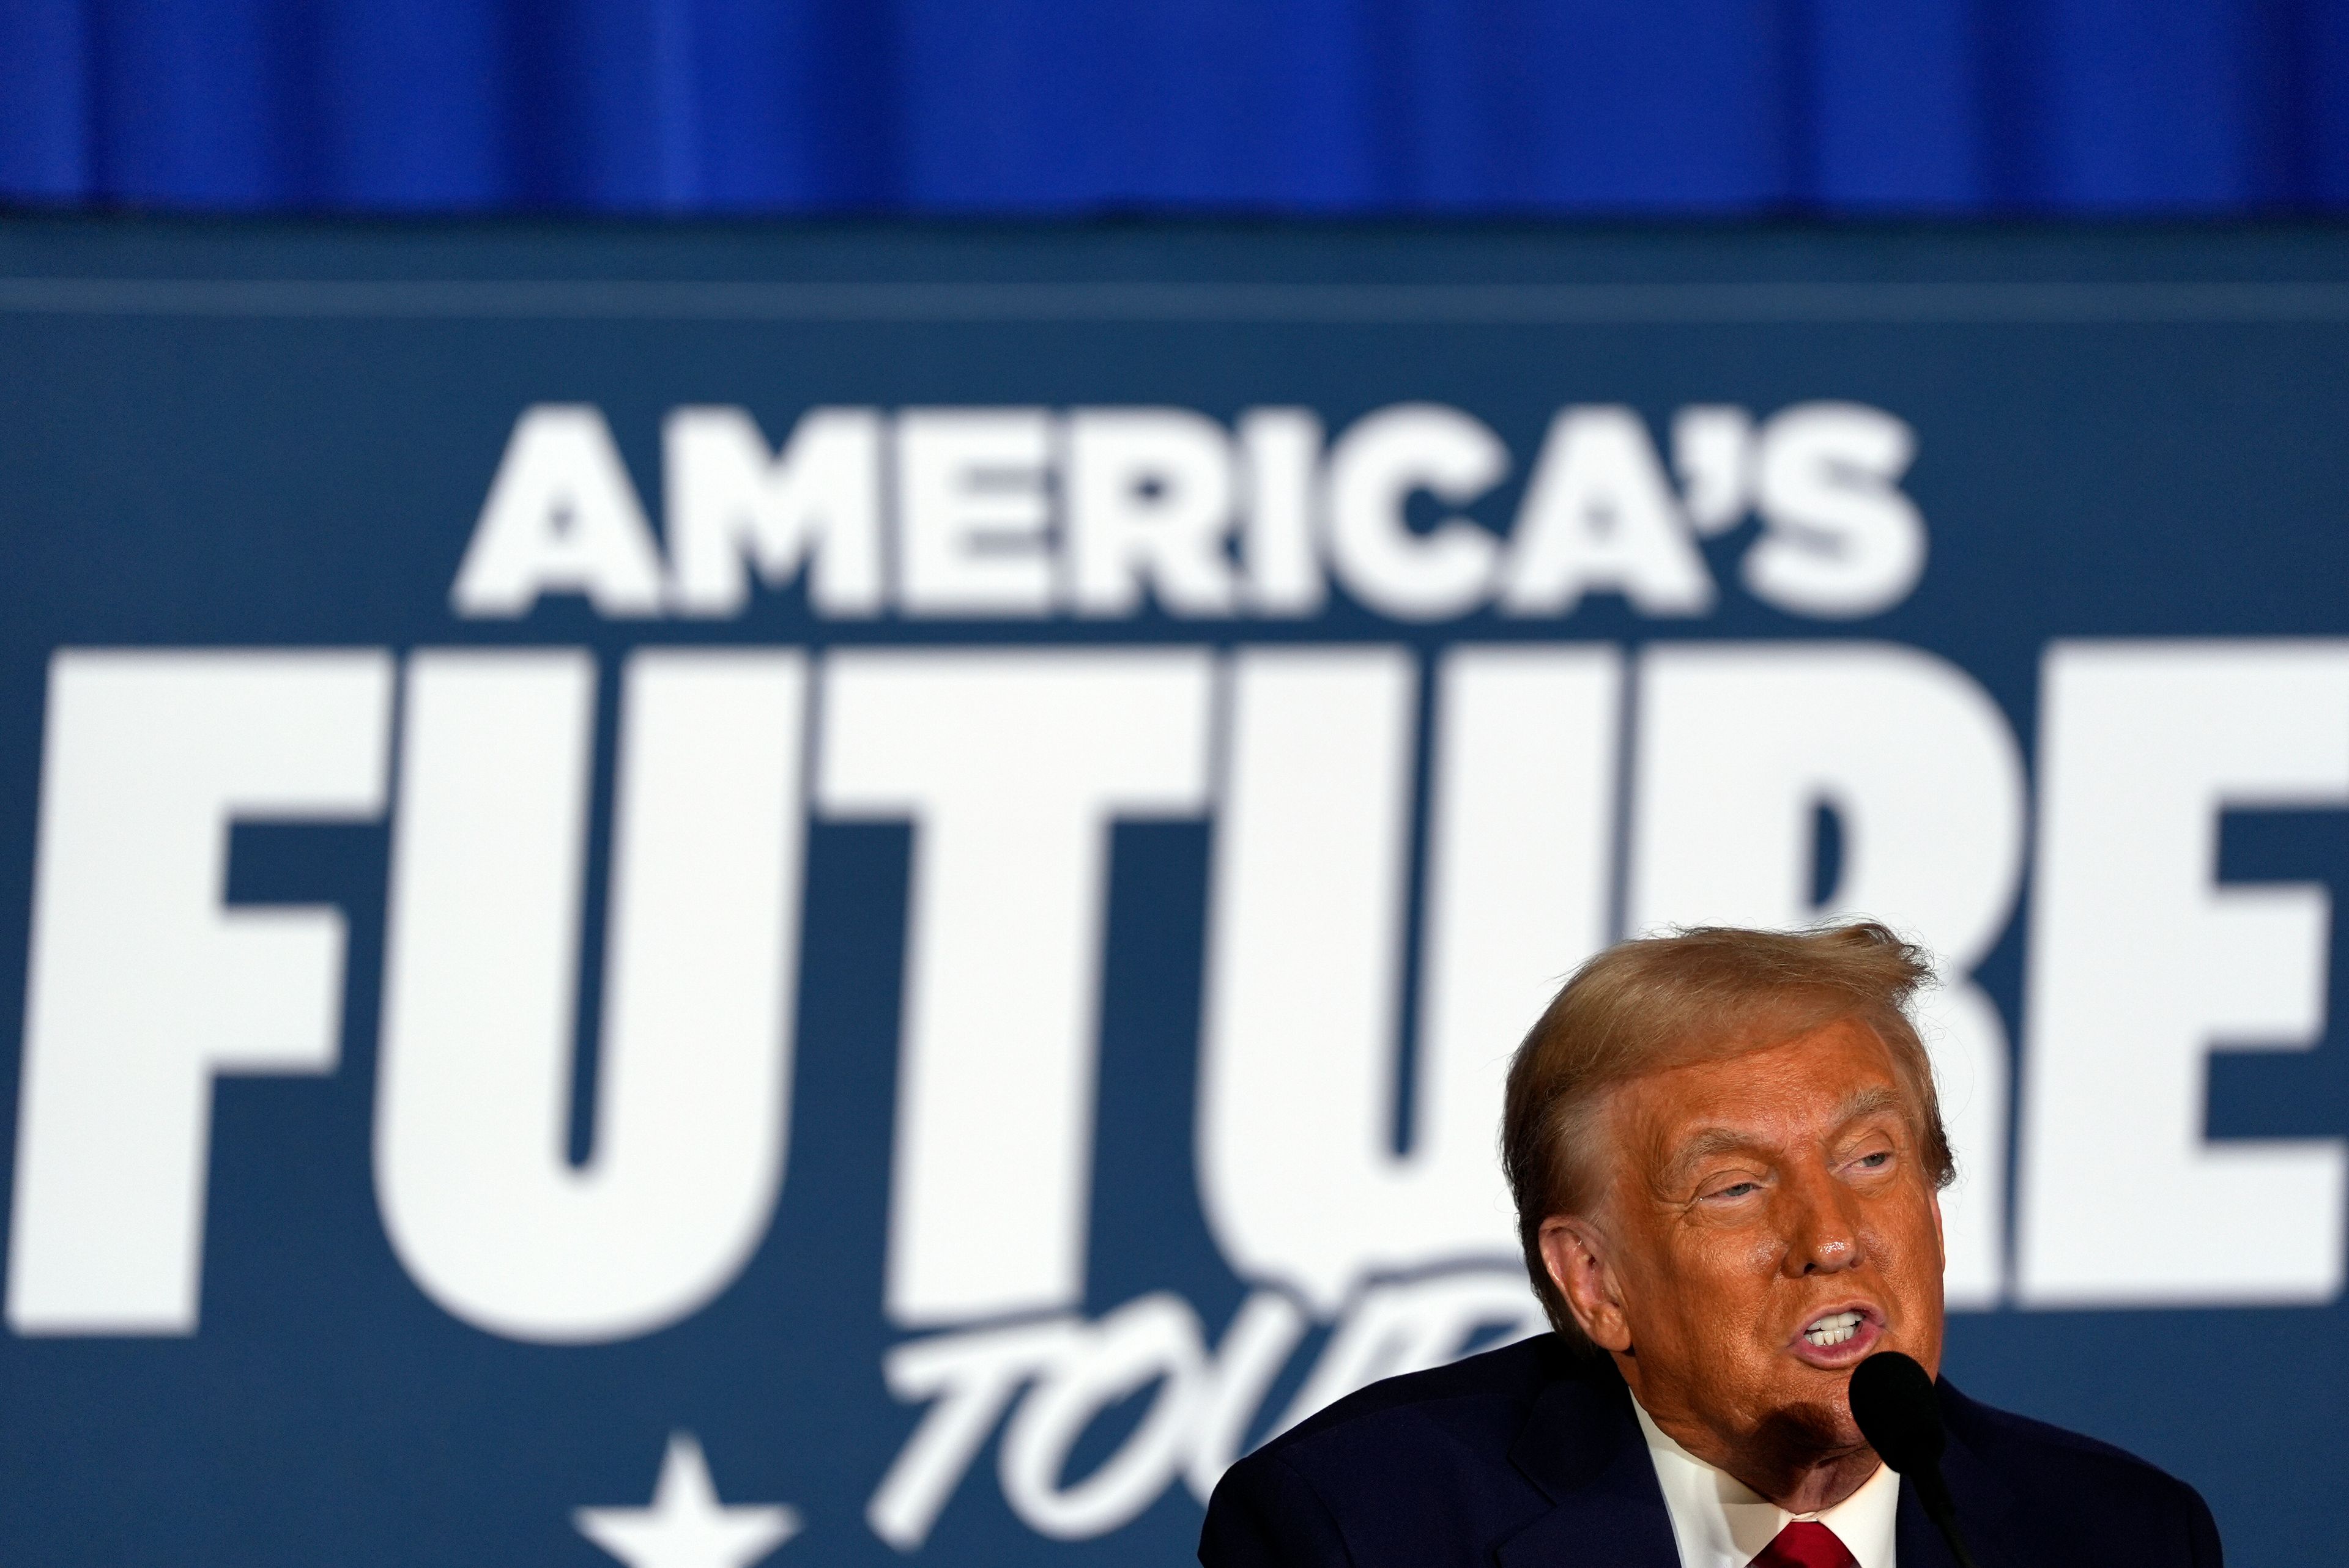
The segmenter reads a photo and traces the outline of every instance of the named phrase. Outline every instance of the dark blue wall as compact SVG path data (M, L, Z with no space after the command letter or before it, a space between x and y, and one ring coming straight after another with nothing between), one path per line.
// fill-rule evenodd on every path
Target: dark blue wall
M144 833L143 796L77 788L57 768L93 730L52 683L77 661L144 655L151 672L200 672L214 655L397 666L412 717L418 670L455 655L597 670L591 866L609 865L621 673L644 655L805 656L832 716L837 670L861 657L930 656L948 674L1003 655L1389 657L1432 683L1448 659L1495 653L1620 660L1638 690L1671 662L1789 655L1941 671L2020 770L2002 787L2025 804L2032 869L2113 814L2054 810L2050 737L2082 733L2045 694L2057 657L2269 658L2310 697L2269 704L2223 764L2333 746L2349 710L2349 249L2337 235L1248 233L1154 226L946 232L17 222L0 231L0 1537L15 1563L611 1567L571 1511L641 1505L672 1431L698 1436L728 1503L792 1503L806 1526L775 1561L805 1568L1187 1562L1202 1517L1164 1466L1112 1517L1050 1540L1000 1481L1000 1442L954 1467L918 1558L864 1511L896 1470L932 1398L884 1368L940 1345L1044 1326L1084 1334L1138 1309L1193 1319L1220 1355L1244 1302L1278 1305L1289 1264L1238 1254L1205 1197L1209 902L1225 803L1119 819L1082 946L1101 957L1082 1290L1050 1314L908 1324L885 1310L922 827L823 805L804 839L791 1127L771 1224L699 1309L647 1331L554 1336L481 1325L436 1297L398 1252L371 1154L401 972L388 929L395 845L424 793L324 819L264 800L229 826L212 891L156 872L185 925L218 898L238 920L327 905L347 922L337 1056L218 1078L203 1124L200 1319L111 1325L40 1305L24 1261L119 1250L125 1229L99 1185L26 1197L40 1076L120 1033L25 1026L44 932L162 856L35 854L45 824L94 801ZM1558 612L1402 620L1334 578L1327 603L1198 619L1146 601L1128 615L833 614L790 571L730 614L606 614L574 591L485 618L451 600L453 583L528 409L587 404L648 527L674 550L664 422L680 407L738 406L776 443L819 407L1195 410L1216 429L1253 409L1315 410L1332 439L1406 402L1486 422L1513 465L1488 494L1458 503L1497 539L1518 511L1546 428L1562 407L1611 409L1676 465L1681 412L1836 400L1904 422L1916 443L1899 489L1930 548L1909 589L1846 619L1787 609L1745 573L1774 521L1728 516L1700 542L1711 609L1661 614L1610 590ZM2051 1000L2079 974L2052 876L2025 867L2020 835L1998 851L2023 881L1982 909L1971 969L1987 1057L2005 1074L1957 1076L1963 1191L1990 1194L1988 1266L1951 1326L1950 1376L1976 1397L2094 1433L2203 1490L2238 1568L2349 1563L2349 1521L2322 1481L2349 1440L2343 1176L2270 1185L2170 1247L2075 1266L2049 1227L2081 1212L2075 1148L2124 1149L2087 1212L2176 1216L2179 1159L2298 1148L2349 1134L2349 928L2308 901L2349 890L2349 754L2298 792L2229 795L2199 880L2228 923L2277 898L2316 920L2282 981L2216 946L2141 951L2098 994L2113 1007L2177 981L2233 1017L2306 1007L2309 1023L2201 1030L2185 1057L2102 1025L2052 1033ZM1434 1250L1322 1314L1250 1392L1244 1435L1260 1437L1376 1305L1515 1276L1506 1251L1464 1261ZM1919 756L1940 832L1892 856L1960 880L1986 857L1950 852L1989 791L1962 789L1885 705L1868 756ZM78 973L85 1011L117 993L183 995L127 918ZM178 799L181 743L109 730L80 775ZM2048 1064L2104 1041L2126 1066L2069 1098L2061 1147L2028 1140ZM1882 819L1856 810L1805 896L1833 900L1883 867ZM1646 851L1609 849L1514 908L1520 924L1623 876L1625 924ZM605 871L557 914L586 935L578 1037L595 1038ZM1069 1460L1070 1486L1123 1453L1155 1394L1103 1411ZM1746 751L1733 769L1626 766L1624 823L1652 784L1774 776ZM2064 755L2141 749L2210 706L2181 687L2169 727L2109 735ZM1575 954L1544 949L1532 1000L1492 1032L1495 1057ZM2279 1292L2278 1234L2336 1266ZM1635 696L1622 738L1660 734L1666 707ZM2085 885L2114 921L2135 919L2112 873ZM1423 1029L1372 1042L1402 1063L1435 1050ZM580 1107L602 1105L597 1051L581 1047ZM2182 894L2150 911L2157 934L2196 916ZM2142 835L2138 860L2174 853L2177 833ZM159 1072L109 1080L126 1106Z
M2349 9L2327 0L1660 0L1637 5L1526 0L417 0L391 6L350 0L0 0L0 201L273 211L409 211L1062 213L1125 209L1386 213L2232 213L2332 211L2349 200Z

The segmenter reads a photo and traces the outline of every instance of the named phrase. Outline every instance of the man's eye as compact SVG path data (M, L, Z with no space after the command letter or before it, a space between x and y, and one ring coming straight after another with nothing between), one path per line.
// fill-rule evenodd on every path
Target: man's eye
M1734 1198L1741 1197L1759 1190L1758 1183L1750 1181L1738 1182L1719 1191L1713 1195L1723 1198Z
M1856 1163L1863 1169L1873 1170L1881 1169L1890 1162L1892 1156L1889 1151L1879 1151L1862 1156Z

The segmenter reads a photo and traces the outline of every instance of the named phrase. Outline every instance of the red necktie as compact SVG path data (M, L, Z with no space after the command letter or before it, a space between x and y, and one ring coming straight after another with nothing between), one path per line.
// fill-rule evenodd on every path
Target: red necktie
M1751 1568L1857 1568L1857 1561L1838 1537L1825 1524L1813 1521L1797 1521L1786 1524L1766 1547L1752 1560Z

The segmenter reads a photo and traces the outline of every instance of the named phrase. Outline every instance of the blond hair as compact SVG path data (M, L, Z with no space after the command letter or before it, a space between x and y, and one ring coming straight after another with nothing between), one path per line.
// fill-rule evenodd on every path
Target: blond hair
M1546 1267L1539 1239L1543 1222L1555 1215L1589 1212L1606 1185L1594 1166L1607 1092L1629 1080L1666 1068L1760 1049L1841 1017L1860 1018L1885 1041L1909 1107L1926 1173L1938 1189L1954 1178L1954 1164L1938 1105L1929 1057L1908 1010L1914 994L1932 977L1928 955L1878 923L1861 921L1795 933L1704 926L1620 943L1589 960L1564 985L1517 1047L1509 1070L1501 1141L1502 1161L1515 1201L1525 1262L1535 1291L1561 1336L1588 1347Z

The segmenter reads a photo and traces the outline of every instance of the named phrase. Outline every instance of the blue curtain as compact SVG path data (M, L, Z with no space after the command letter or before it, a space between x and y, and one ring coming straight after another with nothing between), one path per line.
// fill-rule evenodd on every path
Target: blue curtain
M2332 0L0 0L0 201L19 205L294 212L928 213L1303 212L1342 214L2312 213L2349 206L2349 4Z

